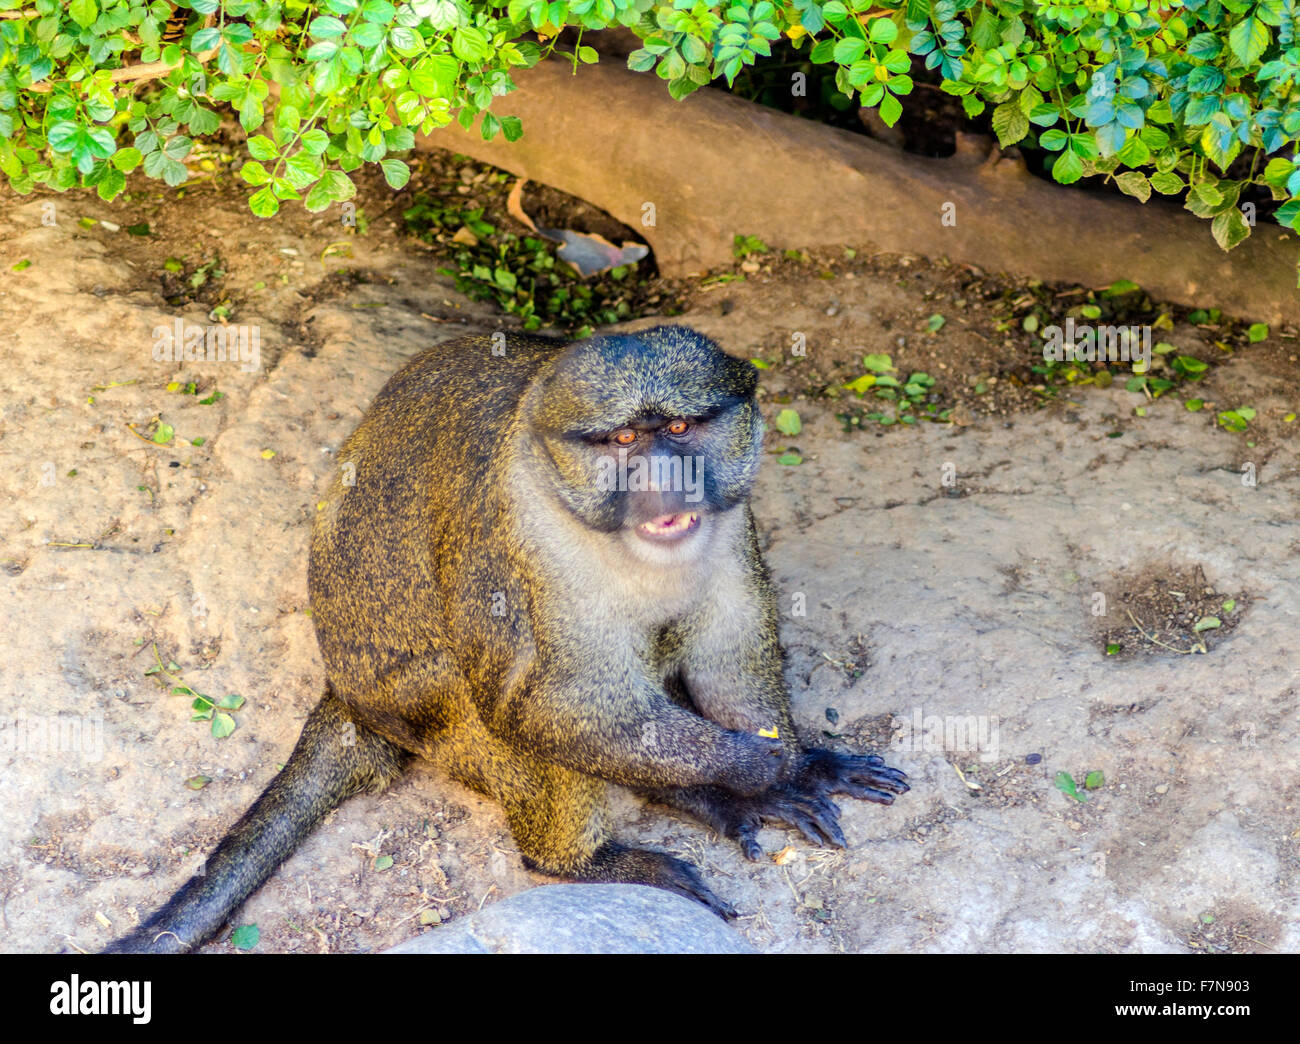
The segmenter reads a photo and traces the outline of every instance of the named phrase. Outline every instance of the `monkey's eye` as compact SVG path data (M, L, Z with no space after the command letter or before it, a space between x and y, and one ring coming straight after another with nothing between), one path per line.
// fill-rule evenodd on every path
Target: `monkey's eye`
M631 429L623 429L613 434L613 441L619 445L628 446L636 442L637 438L637 433Z
M677 419L672 421L667 425L667 429L670 434L677 436L683 435L689 430L690 426L686 420L682 419Z

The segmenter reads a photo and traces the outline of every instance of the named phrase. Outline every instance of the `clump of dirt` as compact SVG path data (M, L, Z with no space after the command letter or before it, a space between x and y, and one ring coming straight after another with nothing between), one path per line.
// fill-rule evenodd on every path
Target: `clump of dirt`
M226 267L219 255L214 254L199 262L186 257L169 257L165 259L160 277L163 299L171 306L181 308L195 302L200 302L211 306L214 310L225 305L227 313L229 309L223 289Z
M1099 617L1111 624L1099 631L1098 639L1103 652L1111 656L1153 655L1207 653L1235 629L1246 612L1250 599L1246 592L1224 592L1206 578L1200 564L1190 567L1151 565L1109 591L1103 591Z
M1197 918L1193 928L1186 933L1184 941L1192 951L1216 953L1253 953L1276 952L1274 945L1280 934L1277 919L1262 911L1236 899L1201 913Z

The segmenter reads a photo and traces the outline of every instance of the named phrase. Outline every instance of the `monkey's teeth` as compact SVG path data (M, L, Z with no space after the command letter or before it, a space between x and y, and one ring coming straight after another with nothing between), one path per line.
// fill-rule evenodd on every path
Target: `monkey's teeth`
M697 513L680 513L662 516L642 524L639 528L648 535L659 536L673 536L687 532L695 526L699 517Z

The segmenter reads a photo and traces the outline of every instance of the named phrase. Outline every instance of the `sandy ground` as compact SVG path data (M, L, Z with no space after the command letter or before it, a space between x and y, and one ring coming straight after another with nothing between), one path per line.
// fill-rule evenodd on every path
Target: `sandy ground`
M1298 951L1298 706L1298 443L1280 417L1300 407L1293 339L1273 338L1218 365L1199 393L1259 411L1251 435L1232 434L1167 398L1138 419L1120 383L1055 407L906 430L843 432L834 401L801 395L805 371L887 351L905 368L921 361L952 383L977 373L1010 345L978 308L928 341L914 333L936 309L953 313L951 275L918 262L885 264L850 277L759 277L700 294L683 318L737 353L779 359L793 329L807 332L810 356L765 372L769 420L786 403L802 413L803 433L769 438L774 451L797 442L802 465L765 464L755 503L778 588L798 721L806 736L851 749L890 746L889 759L912 774L915 789L889 809L846 802L847 851L818 850L775 828L762 836L776 860L756 866L702 827L620 793L613 800L622 835L692 856L744 914L737 928L763 951ZM431 340L499 326L495 311L462 298L378 218L363 237L300 214L260 224L222 194L195 192L182 206L160 207L155 196L112 208L89 198L56 197L56 224L42 225L43 199L6 200L0 222L0 552L6 710L0 741L0 950L97 949L172 893L284 761L323 681L305 593L308 524L338 448L386 377ZM472 909L543 882L522 869L501 815L491 804L419 765L384 795L348 802L246 906L236 921L260 926L262 951L378 950ZM161 261L222 256L234 322L260 328L261 367L154 361L155 327L208 322L209 302L179 300ZM1208 654L1104 652L1103 630L1124 625L1125 597L1189 581L1238 606L1229 633L1207 635ZM232 736L216 740L174 687L244 698ZM1080 803L1053 786L1059 772L1102 781ZM1191 348L1198 333L1182 326L1163 336ZM175 430L166 446L147 441L160 423ZM148 238L125 232L141 219L152 223ZM86 215L125 227L78 225Z

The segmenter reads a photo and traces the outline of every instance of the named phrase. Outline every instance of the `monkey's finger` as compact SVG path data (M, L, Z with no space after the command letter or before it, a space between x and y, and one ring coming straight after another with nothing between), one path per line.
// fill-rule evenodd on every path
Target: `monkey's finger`
M747 826L743 828L737 840L746 858L750 861L757 862L762 860L764 852L756 837L756 826Z
M833 785L832 792L839 794L845 794L855 798L885 805L892 805L896 795L877 788L848 781L842 781ZM904 785L899 794L909 789Z
M847 847L847 842L839 826L840 806L825 796L820 795L814 798L803 798L801 802L809 819L829 843L837 847Z
M846 839L838 823L839 809L834 803L823 799L823 803L832 811L810 816L812 822L825 838L828 843L835 847L844 848L848 847Z
M757 833L762 824L761 817L753 813L744 813L735 821L727 832L728 836L737 842L746 858L751 861L760 861L764 854L762 847L757 840Z
M809 842L818 846L829 844L836 847L848 847L838 823L839 808L833 803L823 797L785 804L780 817L798 829Z
M874 756L846 758L840 763L838 774L842 780L894 791L901 794L910 790L905 772L888 767L880 757ZM836 781L832 778L832 786Z

